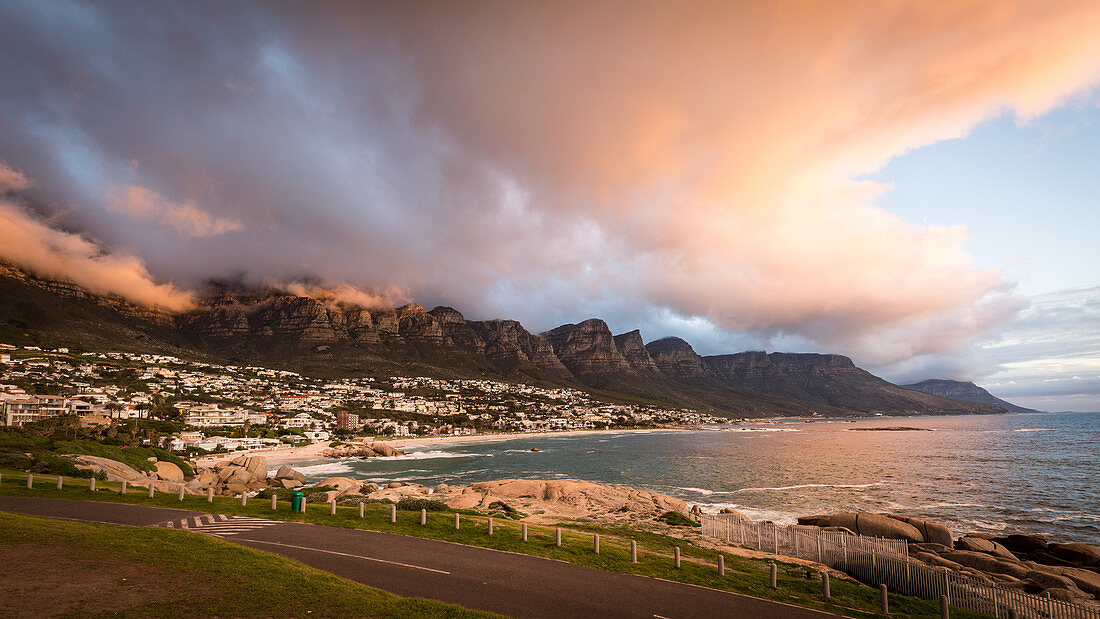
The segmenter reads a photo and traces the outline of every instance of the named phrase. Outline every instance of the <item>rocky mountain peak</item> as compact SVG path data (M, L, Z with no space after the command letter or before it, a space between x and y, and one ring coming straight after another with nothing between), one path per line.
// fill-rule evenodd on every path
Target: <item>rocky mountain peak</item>
M644 372L656 373L660 371L645 347L639 330L635 330L614 336L614 343L620 353L634 369Z
M575 374L588 375L618 372L634 374L634 369L619 351L609 328L603 320L592 318L579 323L562 325L541 335L552 345L555 354L568 369Z
M706 371L701 358L687 342L678 337L667 337L648 343L645 348L659 370L668 375L679 378L698 378L706 375Z

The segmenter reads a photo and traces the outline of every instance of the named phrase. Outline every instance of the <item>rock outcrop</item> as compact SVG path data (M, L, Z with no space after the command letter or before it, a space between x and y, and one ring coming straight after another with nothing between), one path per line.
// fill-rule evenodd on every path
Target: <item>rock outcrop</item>
M266 460L263 456L242 456L229 461L221 461L206 469L196 470L196 477L185 484L188 489L201 494L213 487L215 494L221 496L235 496L255 492L268 486Z
M645 346L647 351L660 371L669 376L681 379L695 379L705 377L707 373L702 359L687 342L677 337L667 337L650 343Z
M617 349L630 366L640 373L655 374L660 372L656 364L646 348L638 330L634 330L626 333L614 336L613 340Z
M590 319L580 323L563 325L541 335L552 345L555 354L574 375L585 375L592 376L612 373L621 374L634 374L635 370L620 352L606 323L599 319Z
M67 455L66 457L74 462L77 468L106 474L108 481L118 482L125 481L132 486L148 487L152 485L157 492L178 492L180 484L175 481L163 480L158 477L157 473L139 471L126 464L110 459L96 456L84 455Z

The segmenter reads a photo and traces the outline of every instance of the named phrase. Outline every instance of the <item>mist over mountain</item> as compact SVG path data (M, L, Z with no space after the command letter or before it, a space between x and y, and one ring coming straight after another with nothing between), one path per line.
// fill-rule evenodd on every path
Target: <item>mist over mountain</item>
M731 418L791 415L944 414L1005 412L997 404L965 402L896 386L854 365L847 356L819 354L747 352L702 357L682 338L663 338L645 344L638 330L614 335L603 320L594 318L536 335L514 320L468 321L457 309L441 306L428 311L413 302L396 308L372 308L270 288L247 291L237 287L222 287L187 311L171 313L92 293L74 284L39 278L9 265L0 270L0 292L7 301L0 310L0 340L15 344L158 352L225 362L286 368L321 376L410 374L519 381L584 389L607 399L705 409Z

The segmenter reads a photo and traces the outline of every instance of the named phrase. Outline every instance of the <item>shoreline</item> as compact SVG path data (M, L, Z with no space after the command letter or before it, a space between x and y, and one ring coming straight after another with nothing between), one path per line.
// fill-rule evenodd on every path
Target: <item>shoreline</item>
M667 432L701 430L700 427L686 426L663 428L635 428L592 430L583 429L575 430L559 430L540 432L526 432L415 437L392 439L380 439L376 437L373 441L364 439L364 443L379 442L400 450L441 445L466 444L535 438L554 438L577 435ZM249 457L260 456L265 458L269 469L310 460L340 460L345 458L324 456L323 452L328 449L330 441L321 441L307 445L284 448L243 451L207 455L193 460L195 467L208 467L217 462L228 460L243 456Z

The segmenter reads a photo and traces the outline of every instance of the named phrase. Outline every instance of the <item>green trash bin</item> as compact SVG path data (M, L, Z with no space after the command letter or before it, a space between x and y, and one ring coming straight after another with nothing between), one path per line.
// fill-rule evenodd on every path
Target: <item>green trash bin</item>
M304 493L299 491L294 491L291 495L291 505L292 511L299 512L303 511L302 508L304 501Z

